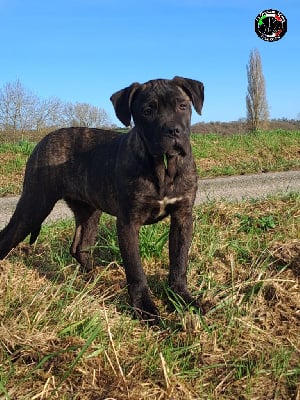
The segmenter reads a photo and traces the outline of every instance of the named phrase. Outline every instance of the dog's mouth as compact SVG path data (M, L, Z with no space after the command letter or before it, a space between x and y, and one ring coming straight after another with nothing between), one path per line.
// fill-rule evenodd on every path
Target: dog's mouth
M182 156L182 157L186 156L189 150L189 141L182 142L177 140L171 139L173 140L167 139L169 140L164 140L163 142L158 144L156 156L161 156L166 155L167 157Z
M149 140L146 135L142 134L141 137L143 141L146 148L152 157L158 157L160 158L166 155L169 157L179 156L183 157L190 153L190 144L189 135L184 135L180 137L175 138L168 135L157 135Z

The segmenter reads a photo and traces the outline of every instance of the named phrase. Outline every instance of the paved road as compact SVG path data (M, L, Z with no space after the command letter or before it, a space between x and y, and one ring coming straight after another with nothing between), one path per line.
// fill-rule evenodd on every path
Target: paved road
M239 176L234 176L200 180L196 201L196 204L200 204L206 201L223 199L231 201L238 201L250 199L258 199L263 198L269 195L284 194L291 192L300 192L300 171L288 171L284 172L265 173Z
M196 205L209 201L216 200L239 201L249 199L256 199L263 198L269 195L286 194L290 192L300 192L300 171L289 171L285 172L281 172L258 174L239 176L233 176L199 180L198 190L196 200ZM5 197L0 199L0 228L7 224L15 208L19 197ZM72 213L63 201L59 201L45 222L55 221L60 218L65 218L72 217Z

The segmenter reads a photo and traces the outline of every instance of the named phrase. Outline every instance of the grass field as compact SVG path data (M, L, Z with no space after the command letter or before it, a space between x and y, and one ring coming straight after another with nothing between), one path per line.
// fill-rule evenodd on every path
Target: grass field
M166 282L168 269L167 240L168 221L144 228L141 234L141 252L151 288L162 317L160 327L150 328L132 318L127 296L125 277L121 264L113 218L105 216L100 226L98 241L94 250L95 268L92 273L82 273L68 252L73 228L73 221L63 221L44 227L36 245L31 250L26 243L19 245L1 265L0 295L0 399L42 399L79 400L110 399L168 399L181 400L190 399L297 400L300 395L300 292L299 284L300 262L300 194L286 196L242 203L213 202L196 208L194 212L194 234L189 263L189 284L194 295L201 297L209 310L205 316L185 311L178 302L173 305L176 311L169 309Z
M84 274L69 253L74 227L72 219L44 226L36 244L31 247L25 240L0 265L0 400L145 400L300 400L300 193L286 196L237 203L211 202L194 209L194 235L189 258L189 285L193 294L201 299L207 313L202 315L192 310L186 311L178 301L171 304L167 292L168 252L167 245L169 221L142 228L140 250L154 299L161 312L161 324L151 329L133 318L128 300L125 276L118 247L114 218L106 216L101 220L97 243L94 249L95 269ZM300 132L269 132L250 135L223 137L215 135L193 136L192 141L199 175L203 177L300 168ZM34 145L27 142L0 145L0 196L20 193L25 163Z
M226 175L236 175L265 172L291 170L292 169L300 169L300 131L271 131L269 132L259 132L255 134L241 135L235 135L224 137L212 134L208 135L194 135L192 141L193 148L199 176L205 178Z
M300 169L300 131L272 131L270 132L259 132L255 134L224 136L211 134L207 135L192 135L192 142L198 173L201 178L229 175L246 174L273 171L281 171L293 169ZM35 144L25 141L14 144L0 144L0 196L19 194L21 190L25 165L27 159Z
M21 191L22 185L26 162L35 145L36 144L27 141L23 141L16 144L6 143L0 144L0 196L8 195L12 195L19 194Z

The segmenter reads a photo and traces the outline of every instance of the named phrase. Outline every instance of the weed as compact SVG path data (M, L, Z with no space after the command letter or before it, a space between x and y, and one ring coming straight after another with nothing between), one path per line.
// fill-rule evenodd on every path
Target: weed
M236 214L235 216L240 220L240 224L239 231L247 233L260 233L264 231L270 230L275 228L277 223L276 222L276 218L272 215L263 215L257 218L256 218L252 216Z
M153 257L158 257L162 256L163 251L166 244L168 242L169 232L168 226L166 222L164 222L157 226L155 225L143 226L140 231L140 253L142 257L148 260Z

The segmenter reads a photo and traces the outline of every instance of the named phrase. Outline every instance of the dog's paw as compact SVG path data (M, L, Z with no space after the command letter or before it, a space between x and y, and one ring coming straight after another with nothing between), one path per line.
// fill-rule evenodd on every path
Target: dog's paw
M131 302L134 312L135 317L143 321L147 322L150 326L159 324L160 319L160 315L158 309L151 298L150 294L148 289L144 289L138 293L131 293Z
M147 306L146 308L144 304L143 307L144 308L133 306L135 317L146 323L150 326L158 325L160 321L160 315L158 310L156 306L155 305Z
M82 250L80 251L72 252L72 249L71 251L71 255L77 260L81 267L82 272L87 272L92 271L94 266L94 261L91 252L87 250L87 251Z

